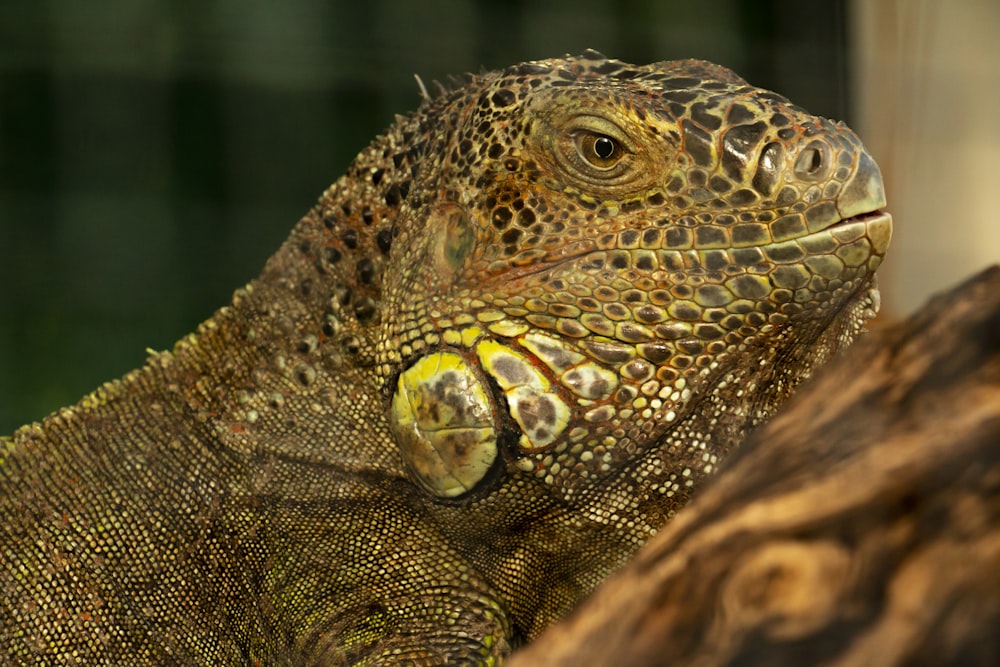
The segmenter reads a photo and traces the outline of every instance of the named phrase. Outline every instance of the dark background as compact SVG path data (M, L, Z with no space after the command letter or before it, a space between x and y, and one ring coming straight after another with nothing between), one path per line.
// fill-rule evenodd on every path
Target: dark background
M4 0L0 5L0 434L37 419L144 362L146 348L165 349L228 301L234 288L251 280L298 219L376 133L420 102L414 73L426 82L449 75L593 49L635 63L689 57L709 59L730 67L756 85L777 90L813 112L851 122L845 3L783 0L460 2L205 0Z

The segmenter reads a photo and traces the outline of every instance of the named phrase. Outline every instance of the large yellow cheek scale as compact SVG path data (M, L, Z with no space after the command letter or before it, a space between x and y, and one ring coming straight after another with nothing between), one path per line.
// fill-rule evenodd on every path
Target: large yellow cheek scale
M460 355L449 352L439 352L422 358L400 375L390 409L390 424L404 460L417 482L429 492L440 497L455 497L472 489L486 474L497 457L497 434L488 396L475 374Z
M458 353L443 351L424 356L400 375L390 408L390 423L404 461L419 485L438 497L456 497L469 491L483 479L498 457L497 428L489 394L476 373ZM518 447L526 454L549 447L564 433L571 419L571 409L552 387L550 382L527 358L499 343L486 339L476 343L470 339L483 370L491 376L503 392L511 416L521 429ZM605 388L610 384L606 378L582 377L567 385L580 392L579 383L587 387L585 394L590 394L594 386Z

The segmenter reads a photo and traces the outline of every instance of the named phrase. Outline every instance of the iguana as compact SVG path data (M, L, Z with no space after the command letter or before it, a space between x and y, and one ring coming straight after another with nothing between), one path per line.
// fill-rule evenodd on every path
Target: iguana
M144 367L0 441L0 651L13 664L493 664L569 610L668 521L702 480L816 368L852 340L879 306L873 273L885 254L891 231L878 167L853 133L707 62L684 61L635 66L588 52L578 57L525 63L443 87L366 148L298 224L258 277L171 351L151 355Z

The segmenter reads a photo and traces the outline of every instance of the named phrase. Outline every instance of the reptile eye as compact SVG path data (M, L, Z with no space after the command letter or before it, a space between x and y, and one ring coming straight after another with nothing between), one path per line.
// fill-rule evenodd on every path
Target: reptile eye
M589 132L580 132L574 138L577 150L581 158L589 165L595 168L604 170L612 167L620 161L623 156L624 152L619 142L613 138L606 135Z
M573 115L554 127L551 132L544 130L538 134L548 142L547 151L561 172L575 186L596 195L606 188L616 188L616 194L621 195L621 189L629 187L637 179L649 177L654 173L652 161L659 153L650 150L650 138L627 123L600 116L582 113Z

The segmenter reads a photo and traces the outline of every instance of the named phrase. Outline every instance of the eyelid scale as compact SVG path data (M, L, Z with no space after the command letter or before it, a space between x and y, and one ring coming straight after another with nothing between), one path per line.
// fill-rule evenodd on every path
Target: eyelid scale
M617 142L622 149L630 153L637 153L640 145L630 137L628 132L620 125L602 116L588 115L577 115L570 119L565 128L570 134L581 132L605 136Z

